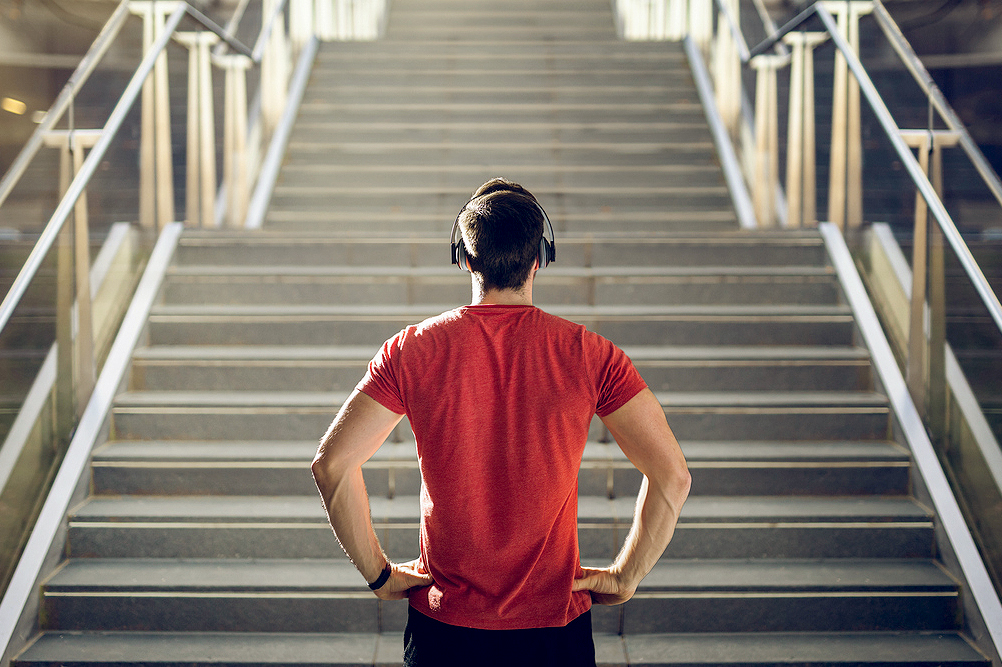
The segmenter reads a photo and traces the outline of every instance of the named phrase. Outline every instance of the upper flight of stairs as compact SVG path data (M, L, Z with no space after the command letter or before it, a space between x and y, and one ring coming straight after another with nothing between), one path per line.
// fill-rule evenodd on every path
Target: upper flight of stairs
M540 308L588 325L625 348L662 402L692 468L693 489L671 546L629 604L593 610L599 663L616 665L747 664L989 664L963 637L958 584L936 560L933 513L911 496L910 454L889 438L891 416L816 233L752 234L738 231L684 55L677 45L616 42L609 4L603 0L492 3L485 0L394 0L386 40L368 44L327 44L319 54L263 232L188 232L183 236L123 392L113 407L111 438L93 453L91 496L70 514L67 559L43 587L42 635L18 658L18 665L125 663L399 665L406 604L378 602L340 551L330 531L308 469L318 439L382 341L404 326L470 300L469 278L449 265L448 234L458 209L481 181L500 174L522 183L537 195L557 230L557 263L539 274L533 295ZM640 478L596 419L580 474L579 533L583 560L603 565L613 558L629 526ZM405 420L364 469L374 524L391 558L416 558L419 480L412 437Z

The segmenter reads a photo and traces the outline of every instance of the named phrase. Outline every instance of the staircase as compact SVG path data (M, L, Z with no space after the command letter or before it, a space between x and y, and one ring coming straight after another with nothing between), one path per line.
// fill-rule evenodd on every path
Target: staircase
M482 180L499 174L521 182L536 194L556 228L558 262L539 274L534 292L538 306L594 328L626 349L660 398L690 463L694 489L669 549L628 605L593 609L599 663L616 665L777 664L988 665L963 637L958 585L935 559L934 516L910 494L910 455L889 437L891 417L816 233L749 234L738 231L684 55L678 45L619 43L606 0L394 0L386 40L369 44L327 44L318 58L263 232L188 232L183 237L125 389L113 408L111 438L93 453L92 494L70 517L67 560L44 586L42 634L16 661L19 666L145 663L399 665L406 604L378 602L336 545L308 470L317 441L382 341L405 325L469 300L469 278L448 264L448 232L461 205ZM580 476L579 536L586 563L608 564L628 531L640 477L596 421ZM400 427L364 469L375 526L385 549L396 560L417 556L419 479L412 436Z

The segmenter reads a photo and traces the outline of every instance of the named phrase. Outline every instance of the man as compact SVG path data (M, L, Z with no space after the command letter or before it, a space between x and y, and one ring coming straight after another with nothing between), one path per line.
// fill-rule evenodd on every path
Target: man
M590 604L619 604L627 601L667 547L689 488L689 472L661 407L628 358L612 343L580 326L540 311L531 304L534 273L555 258L551 225L532 194L515 183L496 178L482 185L461 211L453 230L453 262L472 273L473 303L406 328L386 342L322 439L312 470L339 543L380 599L409 598L410 606L405 638L405 665L596 665L590 618ZM577 475L593 415L597 413L631 461L644 475L632 528L622 550L611 566L600 569L581 568L577 539ZM390 563L373 532L361 468L406 413L415 436L422 479L420 558L407 564Z

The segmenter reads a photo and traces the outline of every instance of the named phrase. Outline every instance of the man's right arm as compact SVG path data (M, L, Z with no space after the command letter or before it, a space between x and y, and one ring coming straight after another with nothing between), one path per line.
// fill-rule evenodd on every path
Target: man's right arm
M632 526L622 550L609 568L584 568L584 577L574 581L573 590L589 590L595 602L601 604L620 604L631 598L642 580L655 565L670 541L690 487L690 476L681 450L668 424L662 407L650 389L645 389L602 420L625 454L644 476L637 502Z

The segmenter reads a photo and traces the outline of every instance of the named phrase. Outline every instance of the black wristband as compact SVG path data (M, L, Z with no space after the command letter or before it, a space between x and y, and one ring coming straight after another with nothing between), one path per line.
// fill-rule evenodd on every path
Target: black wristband
M368 583L368 587L373 591L377 590L383 586L389 578L391 573L391 565L389 561L387 561L385 568L374 582Z

